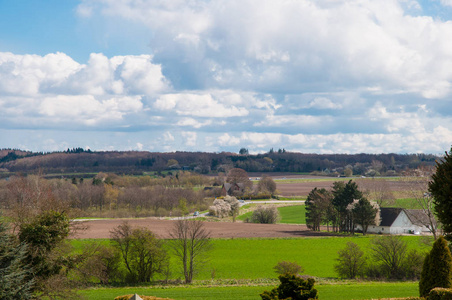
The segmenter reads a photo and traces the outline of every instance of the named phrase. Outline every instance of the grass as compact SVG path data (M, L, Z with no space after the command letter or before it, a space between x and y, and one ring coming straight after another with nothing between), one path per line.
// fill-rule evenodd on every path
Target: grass
M279 207L278 209L279 213L280 211L281 219L279 223L292 224L306 224L305 211L306 213L305 206L303 205L292 205L294 206L289 206Z
M256 300L261 299L259 294L266 290L271 290L274 286L216 286L212 287L189 286L185 287L155 288L149 287L127 288L103 288L83 290L79 292L88 299L107 300L111 300L120 295L136 293L143 295L171 298L177 300L196 300L200 299L207 300L226 300L233 299ZM362 282L351 282L344 284L321 284L315 286L319 293L319 298L323 300L340 300L408 297L418 296L418 282L394 282L390 283L384 282Z
M295 261L305 269L304 274L324 278L338 278L333 268L339 250L344 248L348 241L352 241L360 246L363 251L368 252L371 236L360 236L350 237L341 237L303 238L279 239L213 239L213 251L210 254L210 260L196 278L200 280L210 280L212 276L212 270L215 270L215 279L252 279L275 278L273 267L280 261ZM409 249L422 249L421 237L415 236L407 236L402 238L407 241ZM108 240L71 240L72 245L79 251L94 241L108 244ZM177 264L173 256L171 263L174 267L173 274L178 274ZM298 226L294 225L294 231Z

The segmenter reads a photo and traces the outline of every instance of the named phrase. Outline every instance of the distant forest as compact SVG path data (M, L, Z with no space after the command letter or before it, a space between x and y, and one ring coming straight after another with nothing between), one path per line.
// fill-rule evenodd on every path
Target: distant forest
M191 171L203 174L214 174L227 171L232 168L241 168L249 172L290 172L313 173L317 175L334 176L349 175L376 176L396 176L407 170L422 167L433 167L440 156L428 154L313 154L290 152L283 149L273 150L263 154L250 155L244 147L237 153L224 152L218 153L192 152L184 152L162 153L138 151L118 151L98 152L76 147L63 152L42 153L30 152L13 149L0 149L0 174L6 175L12 173L32 173L53 174L110 172L118 174L126 174L139 175L149 171L161 172L171 170L180 170Z

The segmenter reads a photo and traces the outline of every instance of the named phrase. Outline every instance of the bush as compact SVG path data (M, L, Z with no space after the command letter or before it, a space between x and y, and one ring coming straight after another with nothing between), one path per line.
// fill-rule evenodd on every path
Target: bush
M437 287L446 288L450 288L452 285L452 257L446 241L442 236L437 239L433 245L432 249L426 259L424 263L420 281L419 284L420 295L425 296L429 293L431 289Z
M275 224L280 218L280 214L278 210L275 206L258 206L256 210L253 213L250 220L252 223L271 224Z
M260 295L263 300L271 300L288 299L299 300L318 299L318 291L314 287L315 280L311 278L305 280L296 275L287 273L279 276L280 285L270 291L265 291Z
M452 300L452 289L444 288L434 288L429 292L428 297L428 299L431 300Z
M358 245L352 242L347 242L346 247L338 252L339 257L336 259L338 262L334 267L334 268L340 277L353 279L358 276L362 276L366 265L366 257L364 256L364 252L360 249Z
M273 268L277 274L287 274L285 273L294 274L299 274L303 272L304 270L302 267L295 262L283 261L279 261L275 267Z

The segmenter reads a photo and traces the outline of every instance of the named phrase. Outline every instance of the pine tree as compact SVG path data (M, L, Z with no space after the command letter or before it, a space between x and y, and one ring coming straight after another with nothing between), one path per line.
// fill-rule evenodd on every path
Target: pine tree
M25 262L27 254L27 247L24 243L19 245L9 233L7 227L3 221L0 221L0 299L10 300L17 299L28 299L32 298L32 292L33 280L28 280L29 271L29 267L26 266Z
M451 240L452 238L452 214L450 213L452 210L452 149L448 154L446 151L444 159L441 162L437 162L437 166L435 174L432 175L432 180L429 184L429 190L434 199L435 211L439 221L441 222L443 231L444 231L446 239Z
M433 245L432 249L426 259L426 263L425 261L424 264L419 285L420 291L420 296L427 296L431 289L437 287L448 288L452 287L452 257L446 241L442 236L437 239Z

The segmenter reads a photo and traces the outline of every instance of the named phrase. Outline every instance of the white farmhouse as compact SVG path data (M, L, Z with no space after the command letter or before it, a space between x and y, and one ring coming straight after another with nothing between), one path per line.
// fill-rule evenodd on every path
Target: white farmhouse
M380 217L381 219L379 225L370 225L368 229L368 233L396 234L400 234L411 233L415 234L426 233L430 232L428 228L424 224L428 224L424 222L426 215L422 210L413 210L398 208L380 208Z

